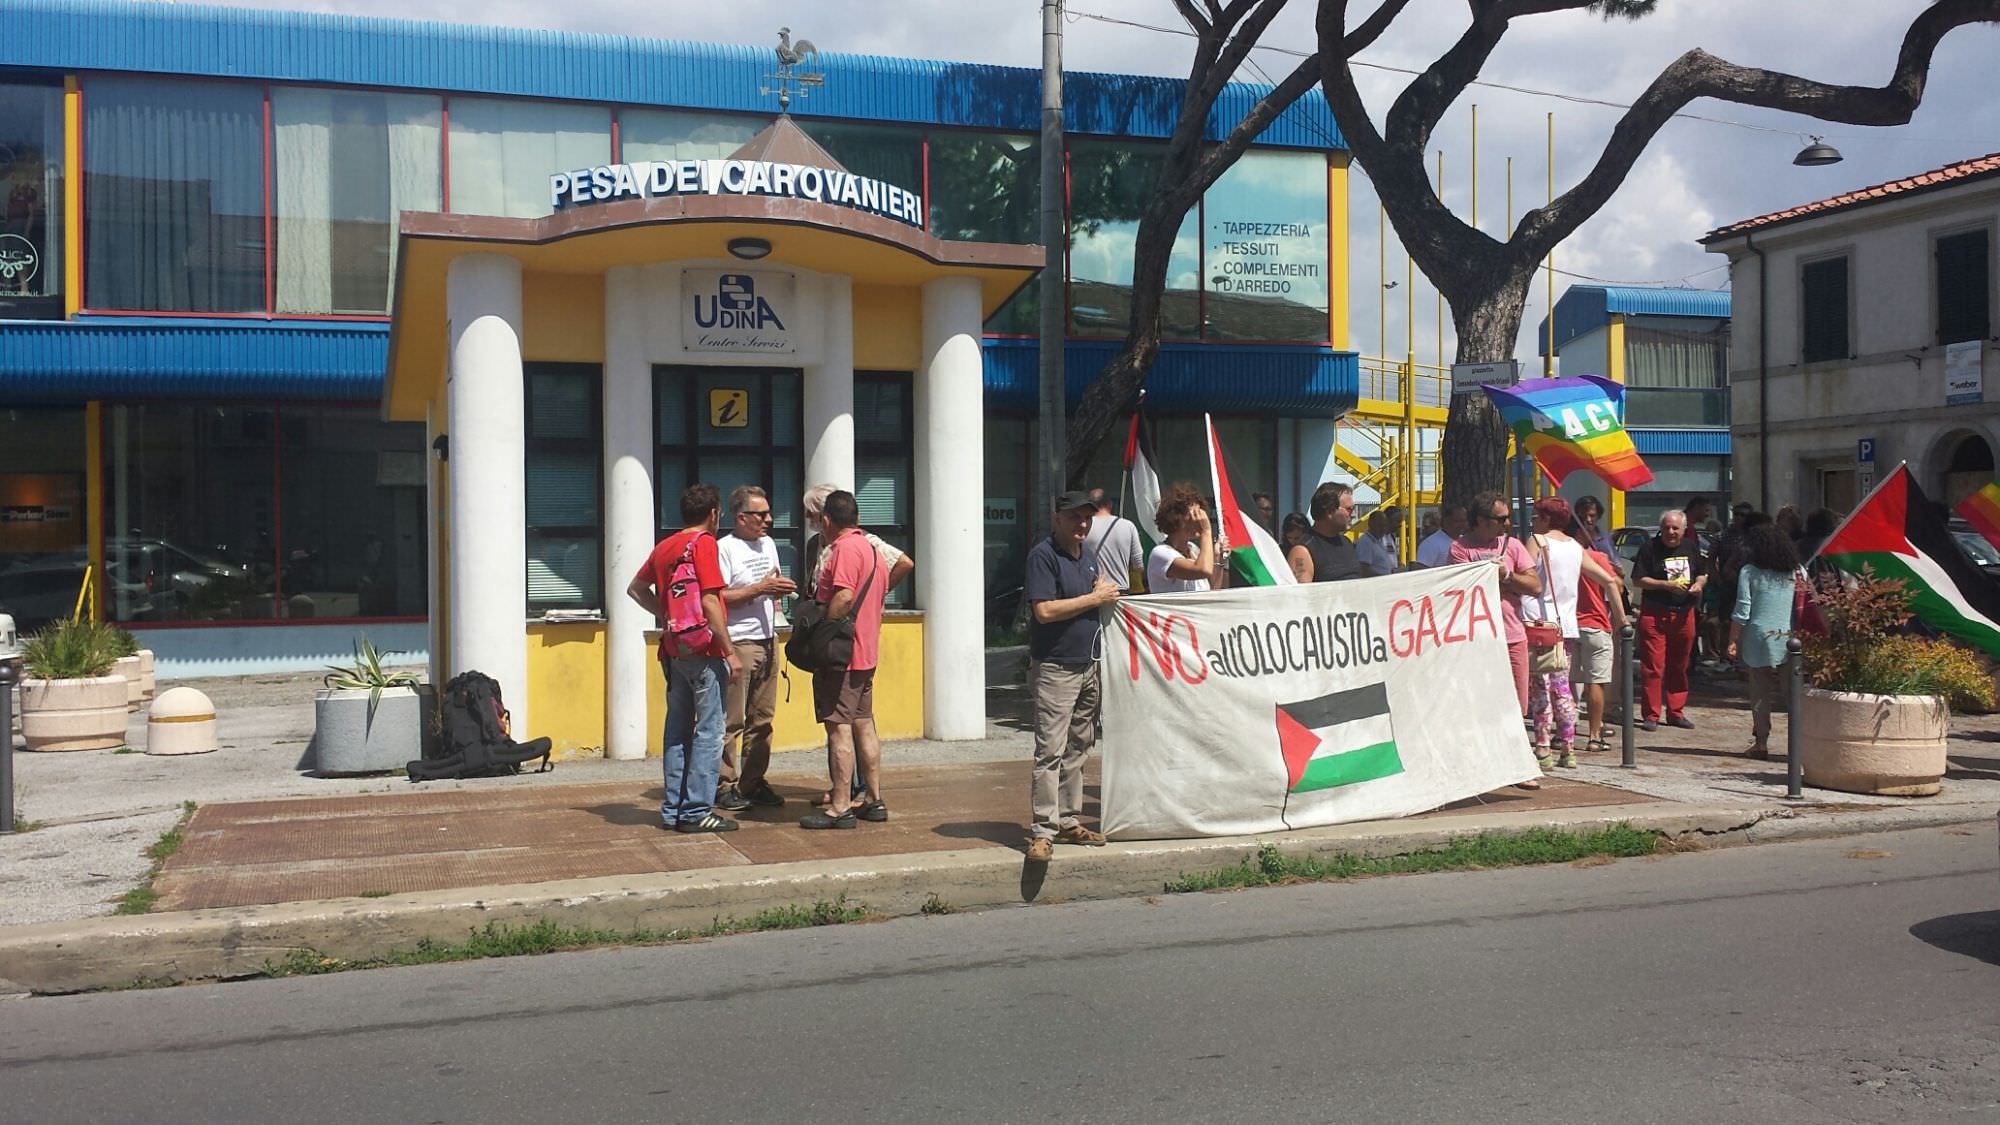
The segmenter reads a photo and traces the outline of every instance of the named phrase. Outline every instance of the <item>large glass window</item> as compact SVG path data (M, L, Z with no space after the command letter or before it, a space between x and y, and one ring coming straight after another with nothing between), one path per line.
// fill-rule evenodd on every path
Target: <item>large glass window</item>
M397 227L403 211L434 212L441 208L442 100L436 96L280 87L271 92L273 130L272 153L276 224L276 303L278 312L382 314L388 311L397 247Z
M0 84L0 200L4 200L4 210L0 210L0 319L57 319L63 315L62 300L63 131L61 119L61 88L56 86Z
M1989 285L1989 236L1985 229L1938 237L1934 246L1937 337L1937 345L1984 339L1989 335L1990 308Z
M914 548L914 499L912 493L912 377L909 373L856 372L854 384L854 412L857 504L861 526L908 553ZM886 604L893 608L910 606L912 583L905 583L888 593Z
M1162 147L1121 142L1079 141L1072 146L1070 156L1069 262L1071 333L1078 336L1123 336L1130 325L1135 242L1139 218L1153 189ZM1192 208L1177 234L1169 262L1161 319L1162 332L1169 337L1193 338L1198 334L1201 280L1198 221Z
M276 504L277 410L272 404L210 405L150 403L112 406L108 411L105 603L112 619L133 622L256 620L278 618L277 567L282 553Z
M10 614L24 633L73 612L88 562L85 496L86 460L85 411L80 407L0 408L0 610Z
M426 532L426 449L421 425L383 422L373 407L279 407L279 517L283 554L281 615L288 618L402 617L423 616L427 605Z
M860 125L801 120L799 126L846 170L858 175L883 181L921 196L923 189L923 133L914 127Z
M742 115L728 116L682 111L626 109L619 115L620 159L627 162L660 160L727 159L770 123L767 119Z
M603 609L601 553L601 372L595 365L536 363L526 365L526 496L528 613L535 617L550 609Z
M610 112L606 107L566 103L453 97L449 105L450 210L461 213L513 217L539 217L551 213L549 177L552 173L586 168L607 163L610 156Z
M950 240L1024 244L1039 244L1040 148L1035 138L1005 134L966 132L932 132L929 144L930 199L929 204L930 229L937 237ZM987 332L1033 336L1039 328L1039 276L987 320Z
M1329 269L1326 159L1319 153L1262 151L1246 153L1208 190L1204 202L1207 337L1221 339L1323 341L1329 336Z
M381 422L373 408L310 405L146 403L108 407L105 420L106 536L103 602L111 619L131 622L416 617L426 614L425 454L422 425Z
M730 491L739 484L756 484L766 489L774 516L770 532L777 544L784 573L797 579L797 561L803 546L801 422L802 390L799 371L786 369L662 366L654 367L657 448L655 466L659 531L664 535L680 529L680 494L691 483L704 481L717 487L725 502ZM862 390L856 385L858 420Z
M227 83L93 77L85 86L84 166L87 219L85 277L87 304L100 309L219 312L262 311L265 307L265 223L263 95L260 87Z

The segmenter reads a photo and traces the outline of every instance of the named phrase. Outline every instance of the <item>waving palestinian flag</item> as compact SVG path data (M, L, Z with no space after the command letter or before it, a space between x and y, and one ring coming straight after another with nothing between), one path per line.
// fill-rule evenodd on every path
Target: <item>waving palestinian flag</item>
M1924 495L1904 465L1900 465L1877 486L1822 547L1817 555L1844 572L1858 573L1867 566L1877 578L1903 579L1913 615L1934 629L1978 647L1989 655L2000 657L2000 580L1991 577L1966 558L1948 529L1941 506L1935 505Z
M1296 584L1296 580L1285 560L1284 552L1275 539L1255 519L1240 508L1226 469L1224 454L1212 418L1204 415L1208 441L1211 475L1217 509L1218 531L1226 537L1229 547L1228 561L1237 581L1242 584L1263 586Z
M1133 412L1124 459L1124 467L1131 491L1131 503L1122 512L1138 530L1145 552L1149 555L1159 541L1153 521L1160 501L1161 487L1155 466L1157 462L1144 416L1144 394L1142 390L1138 406Z

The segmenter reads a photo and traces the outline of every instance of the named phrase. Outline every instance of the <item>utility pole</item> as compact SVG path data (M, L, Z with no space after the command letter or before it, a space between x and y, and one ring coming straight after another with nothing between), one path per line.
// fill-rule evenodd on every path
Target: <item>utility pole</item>
M1026 525L1031 529L1029 540L1046 524L1056 497L1066 486L1066 405L1064 355L1066 336L1066 286L1064 282L1064 139L1062 77L1062 0L1042 0L1042 92L1040 128L1040 238L1047 257L1040 284L1038 452L1033 506Z

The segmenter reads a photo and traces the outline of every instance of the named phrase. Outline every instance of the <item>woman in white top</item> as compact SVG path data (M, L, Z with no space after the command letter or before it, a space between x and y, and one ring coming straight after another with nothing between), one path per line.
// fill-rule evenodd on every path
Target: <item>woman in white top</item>
M1146 569L1148 591L1153 594L1209 590L1225 585L1225 573L1209 516L1198 494L1186 485L1176 484L1166 491L1155 511L1155 525L1165 538L1150 554Z
M1558 766L1574 768L1577 764L1573 748L1577 710L1567 661L1575 659L1578 638L1577 607L1579 583L1586 580L1600 584L1607 598L1618 596L1621 580L1585 556L1584 546L1566 533L1572 519L1569 503L1558 496L1539 499L1533 507L1533 541L1530 547L1545 578L1542 596L1524 597L1519 608L1524 622L1545 622L1559 625L1567 657L1564 670L1530 676L1530 718L1533 724L1536 756L1546 764L1554 752L1559 752Z

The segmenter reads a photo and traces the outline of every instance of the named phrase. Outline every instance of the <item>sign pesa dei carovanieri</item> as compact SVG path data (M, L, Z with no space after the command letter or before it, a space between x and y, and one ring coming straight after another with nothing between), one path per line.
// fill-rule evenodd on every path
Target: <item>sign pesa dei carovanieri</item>
M782 163L725 159L650 161L607 165L550 175L552 208L556 209L628 199L686 195L757 195L787 197L843 206L894 219L919 228L923 226L922 203L916 194L888 183L839 170Z

